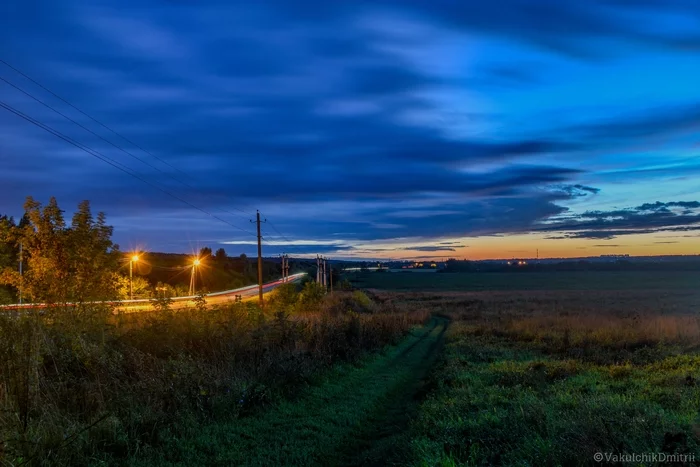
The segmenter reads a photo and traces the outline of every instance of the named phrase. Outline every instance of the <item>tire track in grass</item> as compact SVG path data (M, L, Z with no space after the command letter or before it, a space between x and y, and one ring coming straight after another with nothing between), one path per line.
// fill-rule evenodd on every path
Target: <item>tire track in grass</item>
M423 391L423 380L441 348L447 321L435 317L427 326L413 332L398 345L386 353L374 357L361 367L342 365L328 372L319 384L306 388L299 398L293 401L284 401L254 416L200 427L190 438L173 440L167 447L142 459L132 460L131 465L234 465L256 466L285 465L387 465L404 463L409 440L405 432Z

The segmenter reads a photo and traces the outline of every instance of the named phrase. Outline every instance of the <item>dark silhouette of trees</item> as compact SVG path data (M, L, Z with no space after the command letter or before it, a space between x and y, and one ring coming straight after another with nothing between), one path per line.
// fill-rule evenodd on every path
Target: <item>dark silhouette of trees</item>
M215 255L215 259L220 262L226 261L227 257L225 250L223 248L219 248L216 252Z

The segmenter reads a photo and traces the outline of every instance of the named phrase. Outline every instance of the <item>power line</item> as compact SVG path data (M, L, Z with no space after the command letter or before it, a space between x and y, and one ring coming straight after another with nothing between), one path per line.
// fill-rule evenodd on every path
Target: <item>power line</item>
M185 177L189 177L189 175L141 146L84 111L22 71L0 58L0 62L53 96L118 137ZM1 80L63 117L133 158L154 169L162 173L187 187L196 191L196 188L191 185L172 175L165 172L131 153L120 146L108 140L67 116L4 78L0 76ZM272 228L287 242L292 242L271 223ZM232 215L241 216L239 214L234 213L222 208L216 208L221 211ZM250 213L234 206L233 209L246 215ZM253 233L239 227L234 227L249 234L254 235ZM202 211L213 217L214 215L203 210ZM181 201L191 205L192 204L182 200ZM225 221L228 225L233 225ZM160 191L165 191L159 188Z
M2 101L0 101L0 107L1 107L33 124L89 154L118 169L175 199L201 212L234 228L249 234L256 235L235 225L187 201L151 182L141 177L128 167L80 143L52 128L34 119Z
M1 58L0 62L55 97L96 123L135 147L159 161L163 164L167 166L186 177L190 176L189 175L175 167L166 161L152 153L95 118L85 112L67 100L46 87L25 73L10 64ZM234 207L234 209L244 214L248 214L250 213Z
M152 168L191 189L196 191L196 188L184 181L168 173L126 150L120 146L110 141L71 118L35 96L1 76L0 75L0 80L11 86L45 107L49 109L86 131L131 157L144 164ZM217 208L220 210L229 214L244 217L240 214L234 213L222 208ZM245 212L239 209L234 208L241 212Z
M277 229L273 223L268 220L268 223L279 236L283 238L286 242L291 243L293 243L288 238Z

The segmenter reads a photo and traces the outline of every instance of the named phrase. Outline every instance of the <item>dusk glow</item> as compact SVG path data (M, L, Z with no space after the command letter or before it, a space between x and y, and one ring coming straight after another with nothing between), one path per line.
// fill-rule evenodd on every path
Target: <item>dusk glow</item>
M449 258L574 257L607 254L651 255L700 253L700 132L700 2L680 0L581 1L535 2L530 0L398 2L105 2L7 2L0 9L0 37L4 46L0 68L0 101L132 170L150 186L0 107L0 211L18 217L27 194L45 202L52 194L67 208L89 198L95 211L106 211L117 244L147 244L152 250L185 253L204 244L234 254L257 252L252 219L257 208L270 222L262 224L266 255L331 255L337 258ZM31 78L127 139L119 137L26 78ZM46 107L41 101L92 131L88 132Z

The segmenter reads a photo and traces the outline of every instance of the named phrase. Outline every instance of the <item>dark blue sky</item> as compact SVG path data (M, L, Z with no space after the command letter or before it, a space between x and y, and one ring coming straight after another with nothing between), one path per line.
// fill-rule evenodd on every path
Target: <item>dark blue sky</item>
M504 257L530 254L538 247L547 255L700 253L700 85L700 3L696 0L554 0L313 2L309 1L210 2L188 1L57 2L8 0L0 5L1 58L151 153L147 155L0 63L0 76L152 166L144 164L41 105L6 82L0 81L1 101L126 166L144 178L240 228L253 232L248 220L257 208L274 224L264 226L268 252L317 253L351 257L404 257L433 256ZM224 247L231 253L252 252L253 236L210 217L121 172L0 108L0 213L19 215L27 194L44 201L54 194L69 213L81 199L91 199L94 209L105 211L123 249L138 247L162 251L189 251L198 246Z

